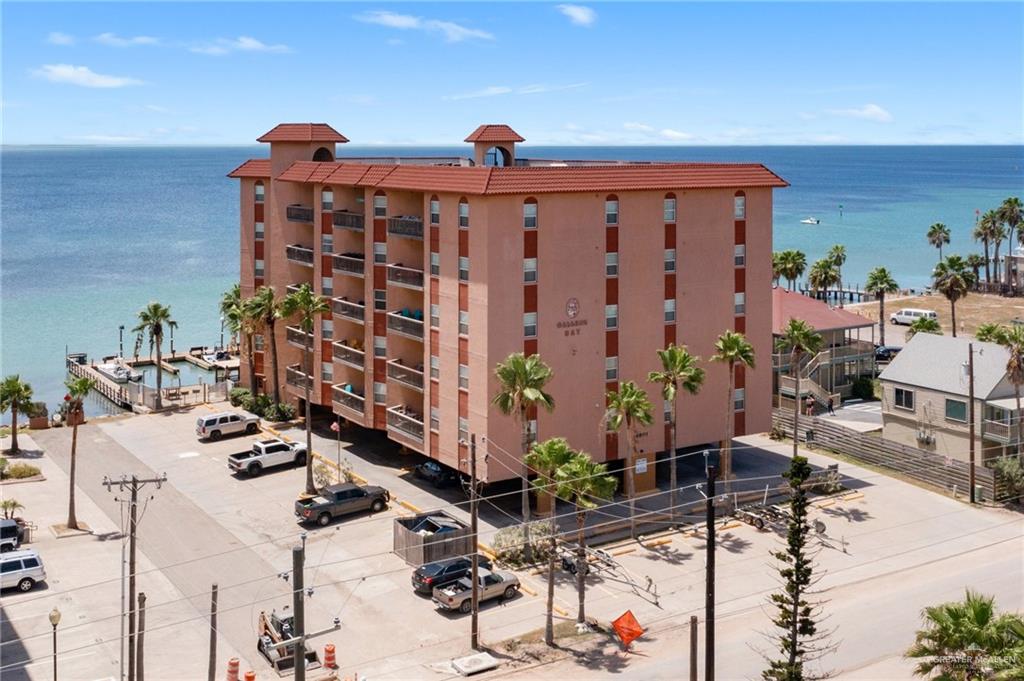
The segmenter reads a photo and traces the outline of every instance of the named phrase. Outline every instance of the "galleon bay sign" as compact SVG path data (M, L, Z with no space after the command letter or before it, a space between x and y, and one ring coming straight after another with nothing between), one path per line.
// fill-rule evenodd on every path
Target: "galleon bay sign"
M564 331L564 336L575 336L579 334L581 327L587 326L587 319L577 319L580 312L580 305L577 298L571 296L566 303L566 315L569 320L557 322L556 326Z

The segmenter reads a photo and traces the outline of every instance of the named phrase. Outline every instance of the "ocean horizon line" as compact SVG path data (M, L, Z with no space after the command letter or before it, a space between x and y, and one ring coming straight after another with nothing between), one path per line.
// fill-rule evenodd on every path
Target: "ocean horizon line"
M517 144L522 149L577 148L581 149L600 148L653 149L734 149L757 148L799 148L804 149L823 148L1020 148L1024 149L1024 141L1016 143L839 143L815 144L772 143L752 144L618 144L614 143L596 144L567 143L563 144ZM119 149L202 148L227 149L234 148L267 148L261 143L146 143L130 142L121 143L112 142L108 143L0 143L0 150L39 149ZM441 143L413 143L389 142L385 143L345 143L343 149L385 149L406 148L413 149L464 148L460 144L451 142Z

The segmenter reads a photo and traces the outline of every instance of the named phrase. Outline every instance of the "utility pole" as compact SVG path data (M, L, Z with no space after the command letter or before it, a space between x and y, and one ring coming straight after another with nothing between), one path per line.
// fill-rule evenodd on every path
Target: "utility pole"
M144 681L144 644L145 622L145 608L146 596L144 592L140 592L138 596L139 608L138 636L137 641L137 681Z
M304 605L304 582L303 578L304 556L304 547L296 546L292 548L293 568L293 609L295 624L295 629L294 633L295 639L293 659L294 663L294 675L295 681L305 681L305 638Z
M689 681L698 681L698 619L696 615L691 615L689 624L690 630L690 653L689 676Z
M707 534L705 624L706 633L705 654L705 681L714 681L715 627L715 515L714 503L716 490L717 467L709 465L706 470L708 491L706 497L706 530Z
M968 350L969 355L968 362L968 370L969 412L968 416L969 426L969 461L970 469L969 473L970 499L971 504L976 503L976 497L975 442L975 413L974 380L973 343L968 343Z
M472 546L471 563L471 579L472 583L471 600L471 649L479 650L478 620L479 616L479 560L477 548L478 540L477 475L476 434L470 434L470 466L471 480L470 501Z
M116 484L121 492L127 488L130 492L129 511L129 552L128 579L129 583L128 614L128 681L142 681L136 677L136 566L137 544L137 521L138 492L148 484L155 484L158 490L166 479L166 473L160 476L153 478L143 478L133 475L129 478L125 475L115 482L104 476L103 484L109 491ZM123 501L116 497L115 501Z
M208 665L208 681L216 681L216 655L217 633L217 614L218 586L215 582L212 586L211 597L210 622L209 664Z

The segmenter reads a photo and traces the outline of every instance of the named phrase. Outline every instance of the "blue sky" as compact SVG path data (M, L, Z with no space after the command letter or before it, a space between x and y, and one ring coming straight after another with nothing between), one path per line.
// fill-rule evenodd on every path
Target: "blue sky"
M278 122L324 121L359 144L456 144L480 122L508 122L533 144L917 144L1024 143L1024 4L678 3L385 3L61 4L4 2L2 36L3 143L11 144L247 144Z

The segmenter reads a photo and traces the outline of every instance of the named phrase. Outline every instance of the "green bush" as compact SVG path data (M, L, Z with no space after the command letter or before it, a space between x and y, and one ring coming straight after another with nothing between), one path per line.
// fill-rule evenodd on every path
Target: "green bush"
M3 472L4 479L24 479L39 475L40 469L34 466L22 462L18 462L7 466Z
M525 563L525 539L522 525L516 525L500 529L495 535L492 544L498 561L513 568L523 567ZM535 563L542 563L549 559L551 528L549 521L544 520L530 523L530 543L533 549L532 556Z
M852 397L864 400L871 400L875 399L874 380L867 377L860 377L854 381L851 392Z
M246 388L232 388L229 393L229 401L232 406L237 407L243 406L244 402L248 399L251 403L252 398L252 394L250 390Z
M1007 496L1012 499L1019 499L1020 495L1024 493L1024 469L1019 458L1012 456L997 459L993 467L998 478L1002 480L1006 487Z
M263 415L263 417L272 422L279 422L291 420L295 417L296 411L295 407L288 403L279 403L268 407Z
M272 402L270 397L266 395L261 395L251 396L251 395L243 399L241 407L261 417L266 417L271 406Z
M47 406L45 402L39 401L37 402L32 402L29 409L26 410L26 415L30 418L43 417L47 417L49 414Z

